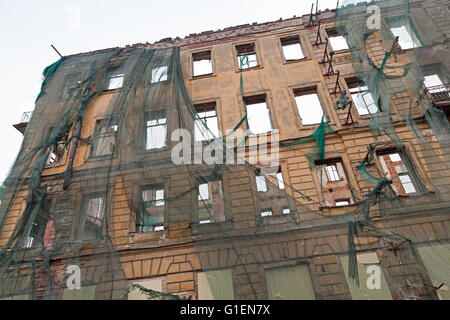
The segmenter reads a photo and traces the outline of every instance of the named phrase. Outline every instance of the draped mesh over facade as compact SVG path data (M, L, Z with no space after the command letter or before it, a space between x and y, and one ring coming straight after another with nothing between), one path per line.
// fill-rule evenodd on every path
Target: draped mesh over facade
M448 31L437 28L430 17L436 6L425 0L420 8L404 0L365 2L347 1L335 12L335 30L346 37L354 72L370 93L379 111L366 114L373 141L354 166L358 184L346 177L344 159L331 159L327 151L348 127L325 116L304 135L278 141L272 129L267 149L272 155L279 151L282 162L290 155L307 165L290 164L290 168L309 170L315 174L321 198L302 191L295 177L284 165L251 161L258 152L255 132L251 132L247 112L233 124L232 130L219 136L217 127L209 128L206 118L215 116L208 107L198 110L191 101L183 74L179 46L156 49L137 46L65 57L44 70L44 80L18 156L0 192L0 220L2 248L0 252L0 297L8 299L121 299L139 296L151 299L313 299L318 298L427 299L448 298L450 256L448 239L449 177L449 125L444 112L433 104L432 93L425 91L423 56L448 59ZM164 257L148 265L133 262L133 254L152 254L159 250L174 250L170 246L192 249L175 268ZM171 291L172 279L182 272L187 257L196 273L197 294L175 294L184 290ZM368 29L366 9L371 5L379 6L383 19L379 29ZM166 277L160 286L153 278L140 282L138 276L129 276L129 267L134 275L145 269L159 269L158 277ZM382 289L368 289L369 266L376 266L380 272ZM331 199L329 183L349 184L345 199ZM246 72L238 66L240 87L235 90L244 102L248 100ZM71 266L80 266L81 289L68 288ZM345 95L331 93L337 116L345 120L349 107L338 103ZM414 45L406 51L392 45L397 31L402 32L400 45L406 46L405 32L410 35ZM421 156L418 162L408 161L411 147ZM300 25L315 31L318 27L312 19ZM378 54L369 47L378 41L382 52ZM314 50L323 52L326 43L315 43ZM180 138L177 129L185 129L191 136ZM413 139L403 142L406 130L412 132ZM430 220L420 221L424 212L430 212ZM323 76L328 80L335 76L334 71ZM412 240L409 223L417 235ZM323 62L317 70L330 68ZM194 139L197 131L204 139Z

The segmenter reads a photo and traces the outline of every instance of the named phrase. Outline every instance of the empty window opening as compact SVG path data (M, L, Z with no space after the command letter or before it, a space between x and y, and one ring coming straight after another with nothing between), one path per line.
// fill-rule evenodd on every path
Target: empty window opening
M328 179L329 181L334 182L338 181L340 180L340 176L338 172L336 164L332 164L330 165L326 165L325 168L327 173Z
M286 61L290 61L299 60L305 58L304 54L303 53L300 41L300 38L297 36L291 36L293 37L289 37L281 38L280 41L282 46L284 57Z
M212 74L213 72L212 68L211 51L205 51L203 52L194 53L192 54L193 62L193 73L194 77L197 76Z
M343 200L338 200L335 202L335 206L339 207L340 206L346 206L350 205L350 203L349 199L341 199Z
M199 184L198 191L198 223L203 224L224 221L225 219L225 214L224 201L222 181L217 178L215 179L205 179L209 181Z
M257 190L259 192L267 192L267 187L266 183L265 178L264 176L256 176L256 180Z
M141 232L164 231L164 226L165 194L164 185L158 185L156 186L148 186L141 188L140 197L140 214L137 225L137 231Z
M272 210L270 209L264 209L262 210L261 211L261 217L266 217L274 215L272 214Z
M153 68L151 74L151 82L152 84L162 82L167 81L168 77L168 68L167 66L163 66L161 67Z
M266 98L264 94L260 96L251 97L247 97L243 100L246 106L247 115L247 119L249 126L249 130L254 134L260 134L270 132L272 128L269 110L266 103Z
M157 112L151 112L147 114L146 129L146 149L148 150L153 149L157 149L162 148L166 146L167 134L167 120L166 115L164 111Z
M116 143L116 136L118 128L118 124L108 124L108 121L102 121L98 123L95 135L94 136L94 141L93 145L94 151L94 156L99 156L111 154L114 152L114 148Z
M315 161L317 175L319 179L322 197L326 207L350 205L354 203L347 176L345 169L340 158L328 159L324 161Z
M66 149L66 144L68 139L68 135L67 134L55 145L50 147L50 150L48 158L47 157L46 165L55 165L61 163ZM51 134L54 128L52 127L50 130L50 134Z
M294 90L295 99L298 111L301 119L302 125L312 125L320 123L324 115L322 106L315 88L311 90Z
M424 84L425 86L431 94L436 93L442 92L446 92L448 90L447 89L442 81L439 76L440 75L435 74L433 75L425 76L424 79Z
M417 37L414 31L408 31L407 27L403 25L399 27L397 27L391 28L391 31L394 36L395 37L399 37L398 42L398 43L403 51L404 50L414 48L421 47L421 43L419 39Z
M81 79L82 75L81 72L74 72L76 73L72 73L68 74L64 77L62 90L63 94L63 98L69 99L74 98L76 97L81 86Z
M326 31L326 32L331 46L334 51L348 50L349 49L348 44L344 36L340 34L334 29L330 29Z
M25 244L25 248L30 248L35 247L42 243L46 227L48 220L42 213L39 213L36 217L32 224L31 229L29 233L29 235L26 239Z
M290 208L286 207L285 209L284 207L282 213L285 214L290 214L291 212Z
M250 44L238 45L236 46L237 56L237 60L239 69L244 70L242 69L247 69L259 66L254 42Z
M351 96L359 115L364 115L373 114L378 112L378 108L374 100L372 95L368 89L368 87L363 85L361 82L354 80L346 80Z
M112 90L122 88L124 76L124 74L117 74L110 77L108 85L108 90Z
M195 129L194 131L195 141L207 141L212 140L220 136L218 126L218 120L216 110L216 103L210 103L195 105L196 110L200 119L195 119Z
M266 181L266 177L268 180L270 185L276 186L281 190L285 189L285 186L282 173L280 167L279 167L277 172L276 173L261 175L257 175L255 176L257 189L258 192L266 192L268 191L268 187Z
M412 181L412 177L415 177L415 173L410 171L413 170L408 158L403 151L391 150L382 150L378 152L378 157L384 173L388 179L392 179L392 188L397 195L406 195L416 193L417 189L416 184Z
M106 204L104 196L94 196L86 196L84 204L84 224L83 229L81 234L84 239L93 239L101 237L101 232L105 210L105 206Z

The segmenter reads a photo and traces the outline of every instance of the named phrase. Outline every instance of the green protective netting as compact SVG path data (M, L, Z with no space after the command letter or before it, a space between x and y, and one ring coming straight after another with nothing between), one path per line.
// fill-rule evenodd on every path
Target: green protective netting
M412 196L398 196L394 190L398 177L388 177L380 171L376 176L367 168L377 161L376 143L369 146L367 156L355 168L358 178L370 185L364 193L350 189L355 203L329 215L320 200L297 189L283 176L281 165L254 165L250 162L252 134L245 114L230 130L217 137L198 113L189 96L181 69L180 48L148 49L134 47L65 57L45 69L43 83L17 159L0 192L0 227L2 231L0 258L0 298L57 299L80 296L89 299L126 299L131 292L138 291L149 299L195 299L193 292L174 294L147 288L138 283L139 276L130 275L123 258L135 247L150 252L155 246L181 243L192 247L199 264L198 287L205 290L200 296L216 298L257 299L287 297L312 298L327 291L330 284L319 274L329 272L338 277L340 270L337 257L348 256L348 281L355 281L357 286L342 284L343 291L327 298L348 298L351 290L361 286L361 256L374 251L390 286L392 296L401 299L436 299L438 290L450 284L442 281L442 268L430 269L422 260L442 256L442 244L448 243L448 233L416 242L397 222L401 217L429 210L448 214L448 184L444 181L448 171L448 123L442 111L435 107L422 86L424 77L419 50L439 50L443 31L428 32L430 39L420 37L422 47L406 52L407 62L395 61L403 52L391 52L393 38L389 28L406 25L406 30L428 30L428 10L410 12L407 1L372 1L380 7L382 14L391 18L382 20L381 30L368 30L366 21L367 3L345 2L336 12L336 30L346 35L356 75L366 84L380 111L370 116L370 126L376 138L387 139L400 156L404 156L406 144L397 129L404 122L412 132L423 162L431 171L430 184L415 175L413 162L403 161L416 191ZM307 169L318 172L321 188L328 138L340 136L339 127L333 129L324 117L311 134L280 142L280 152L289 152L308 161ZM381 37L385 53L378 59L366 47L376 37ZM282 284L306 282L311 268L320 279L307 284L300 290ZM245 78L242 69L235 89L245 98ZM403 110L395 103L407 91L411 97ZM78 267L82 289L70 289ZM349 98L342 94L335 109L346 109ZM324 235L335 229L335 245L328 244ZM441 144L440 154L433 145L432 136ZM207 138L199 142L194 139L196 131ZM390 265L400 269L393 277ZM240 70L247 61L240 59ZM276 150L273 140L269 149ZM426 134L429 127L434 135Z

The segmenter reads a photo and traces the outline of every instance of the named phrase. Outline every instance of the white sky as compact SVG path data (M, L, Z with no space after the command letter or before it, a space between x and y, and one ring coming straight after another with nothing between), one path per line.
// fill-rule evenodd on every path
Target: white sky
M2 153L0 160L0 183L4 180L19 150L23 136L11 126L19 122L23 112L34 110L34 101L40 89L42 69L60 58L49 45L52 44L64 55L143 42L152 42L169 37L183 37L189 34L218 29L247 23L272 21L310 13L311 5L317 0L229 0L225 1L213 0L174 0L170 1L138 0L119 1L115 0L74 0L70 1L60 0L22 1L0 0L0 37L1 41L0 60L1 75L0 80L0 149ZM319 10L336 7L337 0L319 0ZM80 14L78 24L76 17L77 10Z

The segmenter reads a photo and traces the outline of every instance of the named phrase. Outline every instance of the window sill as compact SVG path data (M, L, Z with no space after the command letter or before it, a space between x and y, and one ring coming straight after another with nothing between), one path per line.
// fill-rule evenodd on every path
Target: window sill
M107 89L103 90L100 94L107 94L121 91L122 90L122 86L121 88L111 89Z
M167 84L170 81L168 80L163 80L165 81L153 82L155 83L149 82L148 86L150 87L155 86Z
M312 60L312 59L308 57L304 57L304 58L293 60L287 60L283 59L283 63L284 65L287 64L292 64L308 61Z
M258 66L242 69L236 68L238 69L234 72L238 73L245 72L245 71L249 71L253 70L262 69L263 67L262 65L258 65Z
M207 73L209 74L205 74L194 76L193 76L188 80L191 81L197 80L201 79L217 77L218 76L214 73Z
M332 50L329 52L333 51L336 54L342 54L340 55L349 54L351 53L351 50L349 49L342 49L338 50Z
M164 152L169 151L169 146L163 146L165 147L158 148L146 149L142 149L137 151L137 154L148 154Z
M90 162L101 161L107 160L110 159L116 158L116 157L113 152L110 154L97 156L91 155L88 157L86 161Z

